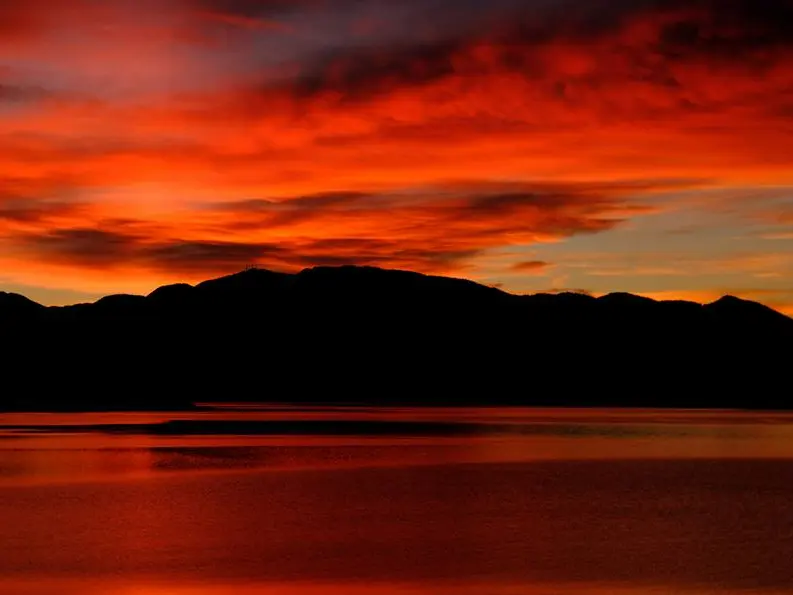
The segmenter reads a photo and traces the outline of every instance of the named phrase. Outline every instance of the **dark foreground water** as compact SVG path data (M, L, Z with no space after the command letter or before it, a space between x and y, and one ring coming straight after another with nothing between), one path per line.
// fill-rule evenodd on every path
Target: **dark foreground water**
M765 414L583 411L301 411L270 409L190 414L0 415L0 594L240 595L345 594L722 594L793 593L793 417Z

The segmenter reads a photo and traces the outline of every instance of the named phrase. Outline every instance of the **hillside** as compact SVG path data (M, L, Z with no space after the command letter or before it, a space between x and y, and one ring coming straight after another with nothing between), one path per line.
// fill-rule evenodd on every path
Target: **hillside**
M793 404L788 386L793 320L757 303L727 297L708 305L685 302L659 302L626 294L614 294L598 298L577 294L519 296L464 280L361 267L321 267L292 275L256 269L190 286L185 284L162 287L147 296L109 296L91 304L46 308L17 295L0 293L0 323L4 339L5 383L0 408L91 408L180 407L195 401L347 402L485 405L489 404L787 408Z

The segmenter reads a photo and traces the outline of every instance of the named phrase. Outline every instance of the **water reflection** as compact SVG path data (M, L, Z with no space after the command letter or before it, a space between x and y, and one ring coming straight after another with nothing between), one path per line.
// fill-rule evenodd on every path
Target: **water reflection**
M0 592L12 594L134 593L180 595L256 594L441 593L501 594L524 593L793 593L793 440L784 418L705 420L691 414L677 422L654 420L648 412L636 424L594 412L591 422L563 415L557 423L512 415L509 430L473 435L339 435L307 436L175 435L87 430L86 418L59 420L60 429L28 435L20 422L0 442ZM118 418L102 417L93 426L121 425ZM144 426L170 419L135 420ZM414 419L436 413L416 412Z

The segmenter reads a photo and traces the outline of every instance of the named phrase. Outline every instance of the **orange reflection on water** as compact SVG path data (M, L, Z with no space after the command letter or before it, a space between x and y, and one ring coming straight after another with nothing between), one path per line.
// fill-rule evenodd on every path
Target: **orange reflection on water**
M0 484L0 587L2 595L105 595L201 595L482 594L739 594L793 593L793 501L793 462L791 426L780 423L720 423L692 414L682 423L655 423L649 414L618 423L597 412L588 423L562 416L557 423L521 423L493 436L159 436L88 433L5 437L0 443L0 470L17 469Z

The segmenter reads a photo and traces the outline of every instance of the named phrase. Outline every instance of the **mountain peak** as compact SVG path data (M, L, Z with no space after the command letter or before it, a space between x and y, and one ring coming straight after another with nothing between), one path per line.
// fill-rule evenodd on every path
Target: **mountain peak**
M195 286L199 291L256 291L267 288L281 285L293 277L291 274L278 272L262 268L250 267L236 273L202 282Z
M729 320L734 323L755 324L759 322L776 323L787 325L793 323L793 319L765 305L733 296L728 295L702 307L706 311Z
M755 303L732 295L726 295L709 304L713 306L717 305L726 306L736 306L745 305Z
M603 302L609 302L619 304L638 304L647 305L656 304L658 301L646 297L624 292L613 292L598 298L598 301Z

